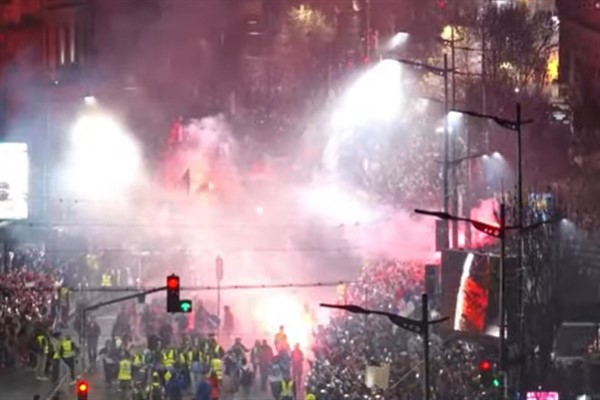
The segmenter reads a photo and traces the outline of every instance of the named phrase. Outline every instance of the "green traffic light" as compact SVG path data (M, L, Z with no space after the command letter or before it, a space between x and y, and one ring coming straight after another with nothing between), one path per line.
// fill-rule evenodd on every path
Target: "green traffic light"
M181 312L187 313L191 312L192 308L192 304L191 300L181 300L179 306Z
M500 387L501 382L500 381L498 378L494 378L492 381L492 386L497 388Z

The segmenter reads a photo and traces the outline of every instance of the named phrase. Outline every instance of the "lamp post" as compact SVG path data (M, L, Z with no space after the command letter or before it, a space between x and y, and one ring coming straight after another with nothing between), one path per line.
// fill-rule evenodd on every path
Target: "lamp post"
M427 71L443 78L444 82L444 111L445 115L444 120L444 139L443 150L444 158L442 170L442 208L445 212L449 212L449 164L449 133L448 114L450 110L449 103L449 81L450 73L454 70L449 68L448 63L448 54L443 54L443 68L438 67L427 64L405 59L395 59L397 62L411 66L417 69L423 69ZM447 249L449 240L448 241L449 232L447 223L443 223L443 231L444 244ZM454 247L458 244L453 243Z
M510 230L517 230L521 232L534 229L542 225L555 222L551 220L537 223L524 227L520 224L513 226L506 226L506 217L505 206L502 202L500 205L500 221L499 226L494 226L484 222L467 218L455 216L445 212L432 211L416 209L414 213L436 217L443 220L458 221L466 222L472 225L475 229L500 240L500 255L499 278L499 313L500 317L499 330L499 348L500 370L504 377L503 385L504 394L504 398L507 398L508 388L507 380L508 376L506 369L506 271L505 267L506 251L506 232Z
M516 116L515 120L506 119L493 115L485 114L472 111L451 109L451 112L455 112L477 118L490 120L504 128L516 132L517 140L517 189L517 200L518 214L517 225L522 225L523 203L522 176L523 178L522 167L522 126L533 122L533 120L523 120L521 113L521 103L516 103Z
M470 111L462 110L452 110L452 111L477 118L490 120L504 128L516 132L516 155L517 169L516 173L517 189L517 226L523 229L523 218L524 206L522 181L523 183L522 148L522 126L534 122L530 119L523 121L521 109L521 103L516 103L515 120L501 118L497 116ZM520 272L518 275L519 283L518 282L519 292L520 321L521 331L523 328L525 319L524 314L524 285L526 284L525 275L525 269L523 268L522 261L524 245L522 236L519 240L517 259L517 266Z
M423 293L422 298L422 317L420 321L407 318L391 313L381 311L365 309L359 306L353 305L346 305L320 304L321 307L340 309L353 313L368 315L372 314L385 316L395 325L401 328L417 334L421 336L423 341L423 372L422 376L423 396L424 400L430 400L431 396L429 381L430 362L429 358L429 329L430 325L437 324L446 321L448 317L435 320L429 320L428 295Z

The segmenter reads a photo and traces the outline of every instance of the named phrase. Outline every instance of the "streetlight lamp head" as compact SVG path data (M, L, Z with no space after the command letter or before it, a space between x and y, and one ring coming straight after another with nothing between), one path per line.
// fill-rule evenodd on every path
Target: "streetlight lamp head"
M451 126L456 124L457 123L462 119L463 115L462 113L455 111L450 111L448 114L448 121Z
M407 42L409 38L409 34L405 32L398 32L390 39L388 47L390 51L398 48L402 46Z
M93 106L97 105L97 99L94 97L96 96L88 95L84 97L84 101L85 105L89 106Z

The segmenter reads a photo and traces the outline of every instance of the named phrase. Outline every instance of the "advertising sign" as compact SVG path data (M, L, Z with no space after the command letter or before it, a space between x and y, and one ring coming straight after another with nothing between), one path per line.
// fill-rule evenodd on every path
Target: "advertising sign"
M19 220L28 218L29 210L28 204L29 190L29 160L27 144L23 143L0 143L0 220Z
M538 391L534 392L527 392L526 399L529 400L559 400L559 393L557 392L541 392Z

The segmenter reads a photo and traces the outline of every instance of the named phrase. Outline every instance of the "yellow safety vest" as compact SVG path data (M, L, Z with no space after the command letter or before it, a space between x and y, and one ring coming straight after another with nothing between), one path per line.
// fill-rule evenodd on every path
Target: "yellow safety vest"
M187 363L189 367L192 363L193 363L195 355L197 352L194 350L189 350L187 353Z
M121 381L131 381L132 379L132 367L131 363L128 359L124 359L120 361L119 365L118 380Z
M37 341L42 351L42 354L48 354L49 352L49 347L48 342L45 336L43 335L38 335L36 338Z
M215 373L218 379L221 380L223 376L222 365L222 360L217 358L216 358L211 361L211 372Z
M183 364L190 366L194 360L194 354L195 356L194 350L188 350L186 351L182 351L179 356L180 363Z
M71 358L74 356L73 351L73 344L71 340L66 339L61 342L61 354L63 358Z
M101 287L108 287L112 286L112 279L110 275L111 274L102 274L101 281Z
M61 344L59 340L55 339L52 340L53 354L52 359L59 359L60 357L60 350Z
M170 371L166 371L165 375L164 376L164 380L166 384L170 379L171 379L172 375Z
M133 360L133 366L138 367L142 365L143 363L143 359L141 355L139 354L135 354Z
M166 367L170 367L174 365L175 361L175 357L174 350L170 349L163 352L163 365Z
M281 380L281 396L284 397L293 397L293 382L292 380L288 381L283 380L282 382Z

